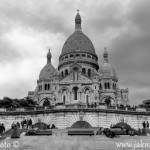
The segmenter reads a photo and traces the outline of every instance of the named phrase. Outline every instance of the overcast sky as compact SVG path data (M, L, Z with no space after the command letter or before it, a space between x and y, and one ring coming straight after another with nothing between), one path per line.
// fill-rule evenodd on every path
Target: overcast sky
M77 9L79 9L82 20L82 31L90 38L94 45L99 59L99 64L101 65L103 61L102 54L106 45L109 55L109 61L115 68L119 81L120 88L129 88L129 99L131 104L138 104L146 99L150 99L150 0L73 0L0 0L0 98L7 96L13 98L22 98L27 96L27 92L35 89L37 80L41 69L46 63L46 55L49 47L51 49L53 65L57 68L58 64L58 59L65 41L74 31L74 21Z

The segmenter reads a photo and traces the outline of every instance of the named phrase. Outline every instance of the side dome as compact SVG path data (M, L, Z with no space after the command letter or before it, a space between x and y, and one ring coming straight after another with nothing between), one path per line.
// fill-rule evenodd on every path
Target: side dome
M108 63L108 54L106 50L106 47L103 55L104 63L103 64L99 69L99 73L101 78L106 78L104 77L109 78L117 78L115 70L112 66L112 65Z
M55 75L57 74L57 71L51 63L51 56L52 58L50 51L50 49L47 55L47 63L42 69L40 73L39 78L41 80L46 80L50 79Z
M46 64L41 71L39 77L40 81L41 80L47 79L45 80L50 79L56 74L56 70L52 64Z
M101 77L115 77L116 79L116 73L114 69L111 65L112 64L106 63L104 63L99 69L100 78Z

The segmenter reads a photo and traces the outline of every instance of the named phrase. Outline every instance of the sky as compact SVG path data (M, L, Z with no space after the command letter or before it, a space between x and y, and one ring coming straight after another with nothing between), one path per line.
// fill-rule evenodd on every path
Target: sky
M150 0L73 0L0 0L0 100L5 96L13 98L22 98L27 96L28 91L35 90L40 71L46 63L46 55L50 47L52 55L52 63L56 69L59 63L58 59L62 49L63 45L68 37L73 33L75 28L74 21L78 8L82 19L82 30L91 40L94 45L97 54L99 58L99 65L102 65L103 61L103 55L102 57L105 45L109 54L109 61L115 69L119 80L118 84L120 88L129 88L129 100L131 105L136 105L142 103L143 100L150 99L150 51Z

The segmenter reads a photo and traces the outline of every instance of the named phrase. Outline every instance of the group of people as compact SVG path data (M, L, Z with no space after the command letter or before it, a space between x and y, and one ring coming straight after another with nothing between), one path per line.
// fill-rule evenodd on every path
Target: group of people
M32 124L32 120L30 119L25 120L27 119L23 120L21 123L22 129L24 128L28 128L26 129L31 128Z
M14 126L18 126L16 127L20 128L20 123L18 122L13 122L11 126L12 129L14 129Z
M147 121L146 123L145 120L142 124L144 129L147 128L145 129L149 129L149 122Z
M25 120L27 119L24 120L20 122L22 123L16 122L17 123L14 122L12 123L11 128L13 129L16 124L19 129L21 125L22 129L26 128L28 128L26 129L31 128L32 124L32 120L30 119Z
M0 125L0 135L2 136L5 131L5 127L3 123L1 124Z

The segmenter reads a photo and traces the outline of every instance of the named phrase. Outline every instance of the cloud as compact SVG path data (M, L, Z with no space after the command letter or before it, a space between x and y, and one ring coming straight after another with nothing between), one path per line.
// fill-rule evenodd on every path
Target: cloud
M122 11L123 7L120 5L122 4L117 2L119 1L109 1L109 3L99 4L99 7L96 7L96 9L94 9L94 13L92 9L91 12L92 10L92 16L90 16L91 14L89 13L89 17L87 21L89 21L89 26L93 26L94 27L93 29L97 31L97 29L100 33L103 32L108 32L106 31L110 29L108 28L121 28L119 27L123 26L124 21L122 15L123 15Z
M127 15L128 18L131 22L132 23L136 26L134 27L138 27L140 31L141 29L142 31L143 32L150 32L150 16L149 18L150 11L149 6L150 8L150 1L148 0L134 0L130 2L129 5L129 9Z
M149 59L150 53L149 47L150 49L150 29L149 31L150 24L150 20L148 16L149 12L146 8L150 5L149 1L143 0L145 1L130 1L129 6L129 10L125 16L128 23L118 32L118 35L113 38L110 45L111 49L110 50L111 62L116 65L118 74L120 78L120 84L129 87L131 99L131 103L136 103L148 98L150 85L149 78L150 71L149 69L150 63Z
M74 19L76 14L76 10L80 8L80 12L82 19L82 28L84 33L90 38L94 45L99 59L99 64L102 63L103 46L108 46L109 57L109 61L115 67L119 80L119 85L124 88L128 87L129 88L131 103L139 103L144 99L148 98L150 83L148 82L150 73L149 69L150 63L149 59L150 51L149 52L150 44L150 20L149 16L150 12L149 8L150 4L150 0L107 0L106 1L100 0L82 0L76 0L72 1L68 0L57 0L53 1L45 0L15 0L11 1L1 0L0 3L0 69L1 76L0 81L0 91L1 89L0 97L6 96L15 97L22 97L26 96L28 90L33 90L36 86L36 81L42 68L46 63L46 54L48 49L51 48L52 58L52 62L55 67L57 67L59 62L58 61L61 50L65 41L74 31Z

